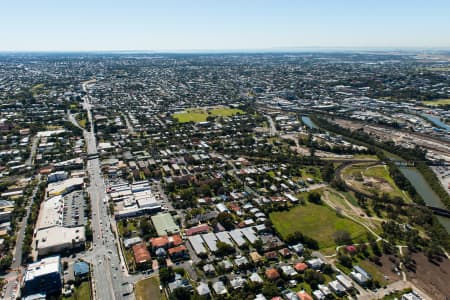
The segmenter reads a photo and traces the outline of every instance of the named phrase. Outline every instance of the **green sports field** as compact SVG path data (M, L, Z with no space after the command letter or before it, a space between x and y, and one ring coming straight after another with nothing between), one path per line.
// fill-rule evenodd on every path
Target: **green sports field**
M173 116L177 121L181 123L190 122L202 122L206 121L208 116L224 116L222 117L231 116L237 114L244 114L244 111L238 109L226 107L218 107L209 109L203 108L194 108L188 109L183 112L173 114Z
M450 105L450 98L446 98L448 99L440 99L425 101L421 102L425 105L432 106L449 105Z
M297 206L286 212L274 212L270 214L270 218L273 224L284 239L289 235L297 231L318 241L320 248L328 248L336 246L332 235L339 230L344 230L348 231L353 239L364 238L367 231L364 227L344 217L339 216L332 209L325 205L319 205L308 203L303 206Z

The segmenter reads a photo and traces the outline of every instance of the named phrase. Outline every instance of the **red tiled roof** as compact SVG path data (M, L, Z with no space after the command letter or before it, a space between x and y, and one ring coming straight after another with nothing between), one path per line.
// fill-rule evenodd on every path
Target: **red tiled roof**
M269 259L273 259L278 257L277 252L273 251L269 251L271 252L266 252L264 255L265 257Z
M166 247L169 243L169 240L167 236L162 236L164 237L160 237L152 238L150 242L151 242L152 249L153 248L162 248Z
M180 235L176 234L178 235L173 235L168 239L170 244L175 247L175 246L179 246L179 245L183 244L183 240Z
M158 248L164 248L178 246L180 245L184 242L180 235L176 234L177 235L157 237L150 239L150 242L153 249Z
M308 267L308 265L306 263L300 262L296 264L295 263L294 269L297 271L301 272L307 269Z
M53 171L53 167L51 166L47 166L49 167L44 167L39 170L39 173L42 174L48 174L52 172Z
M308 294L308 293L304 291L301 291L297 293L297 297L298 296L300 300L313 300L312 296Z
M292 254L290 253L289 249L285 248L282 249L281 250L280 248L279 253L284 256L288 256Z
M197 226L196 226L185 230L185 234L188 236L190 236L199 233L205 232L210 230L210 227L206 224L202 224Z
M266 277L271 280L278 279L280 276L279 272L274 268L270 268L272 269L267 269L265 273Z
M230 205L230 208L234 211L239 211L242 209L235 203L230 203L229 207Z
M170 255L181 252L186 251L187 251L187 250L186 246L182 245L168 249L168 251L169 255Z
M132 248L134 255L134 256L136 263L143 263L147 262L151 260L151 257L149 252L147 249L146 245L144 243L141 243L134 245Z

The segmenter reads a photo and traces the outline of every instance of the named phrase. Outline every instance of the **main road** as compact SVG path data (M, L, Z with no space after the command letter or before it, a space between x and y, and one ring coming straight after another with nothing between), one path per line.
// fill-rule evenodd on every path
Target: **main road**
M113 221L108 214L108 205L106 201L107 197L105 190L105 186L102 175L100 161L97 155L97 147L92 119L90 98L88 92L87 85L93 81L83 83L83 89L86 93L84 100L84 106L87 111L90 127L90 131L84 130L83 132L87 147L88 160L87 165L90 181L90 185L87 189L90 196L92 211L92 217L91 224L93 232L93 243L92 247L83 257L92 264L93 272L92 281L94 299L100 300L129 299L134 299L134 294L124 295L128 291L127 281L128 273L119 253L118 244L112 230Z

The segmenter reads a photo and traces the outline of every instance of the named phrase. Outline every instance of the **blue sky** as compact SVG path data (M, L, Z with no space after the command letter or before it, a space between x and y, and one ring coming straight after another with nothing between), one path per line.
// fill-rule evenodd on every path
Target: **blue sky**
M354 0L183 0L121 0L5 0L0 2L0 51L49 51L128 50L200 50L263 49L297 47L345 47L349 48L378 47L401 48L405 47L428 48L450 48L450 0Z

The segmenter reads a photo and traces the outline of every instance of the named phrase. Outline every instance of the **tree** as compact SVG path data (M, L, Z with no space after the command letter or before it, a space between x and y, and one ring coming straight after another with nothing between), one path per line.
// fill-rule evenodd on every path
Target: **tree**
M337 245L347 245L352 244L352 240L351 236L349 232L345 230L337 230L333 235L333 237Z
M4 273L10 266L12 262L12 256L13 255L9 254L0 259L0 273Z
M277 287L273 283L265 282L262 288L262 292L266 297L271 298L277 296L278 296L279 292Z
M345 267L350 268L352 267L352 258L350 256L341 254L338 257L338 262Z
M202 184L199 188L200 194L202 194L204 196L212 196L212 194L210 186L206 184Z
M258 241L257 239L253 245L258 253L262 254L264 252L263 245L263 244L262 240L258 239Z
M188 300L192 297L191 296L189 292L186 288L182 287L179 287L175 289L170 296L169 300Z
M331 265L332 264L323 264L322 268L321 266L321 271L325 274L330 275L334 273L333 269Z
M327 182L331 182L334 177L334 168L333 163L326 163L322 171L322 176L323 180Z
M297 231L291 234L290 234L286 237L285 242L289 244L302 243L307 247L311 249L317 250L319 249L318 242L312 238L309 237L304 235L300 232Z
M172 268L171 267L167 268L168 267L162 267L161 269L160 267L159 274L160 280L163 285L166 285L174 280L175 276L175 274Z
M143 220L142 218L139 225L140 227L140 229L143 235L144 235L150 232L151 228L151 226L148 219L147 218L143 218Z
M375 241L371 242L370 241L370 245L372 249L374 255L378 256L378 257L382 255L381 250L377 242Z
M230 230L234 229L234 225L233 218L230 214L226 212L221 212L223 213L219 213L217 217L217 222L219 222L226 230Z
M347 189L347 187L345 183L342 179L338 178L334 178L333 180L332 178L331 185L332 187L340 191L346 191Z
M223 256L232 254L235 252L235 248L233 246L229 245L228 244L221 241L217 241L216 245L217 249L216 254L220 256Z
M311 269L306 269L308 270L305 270L304 278L305 282L306 282L312 286L310 287L317 288L318 285L324 283L325 281L325 277L320 273L316 271Z
M85 225L85 232L86 240L88 241L92 241L93 239L93 234L92 229L89 221L88 224Z
M308 195L308 201L316 204L321 204L321 195L317 192L314 191L312 192Z

